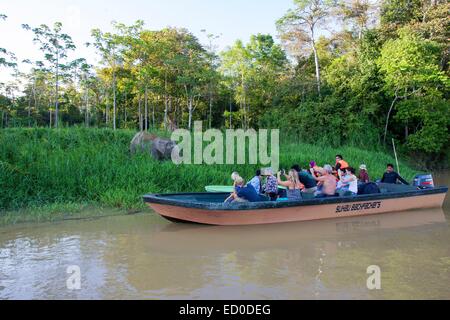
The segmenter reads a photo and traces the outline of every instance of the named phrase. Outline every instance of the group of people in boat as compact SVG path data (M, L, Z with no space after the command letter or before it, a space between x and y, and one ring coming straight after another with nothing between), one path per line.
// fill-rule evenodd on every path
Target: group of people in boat
M315 161L311 161L308 169L303 169L298 165L293 165L289 171L281 170L275 174L271 168L267 168L257 171L255 175L248 183L241 177L239 173L234 172L231 177L234 183L234 192L224 201L228 203L235 202L249 202L272 201L286 200L293 201L304 199L333 197L344 196L353 196L359 193L367 194L379 192L378 186L370 180L366 164L360 165L358 175L356 175L356 170L345 161L342 155L336 155L336 162L334 167L328 164L320 168ZM400 182L404 184L409 184L395 170L394 164L388 164L387 169L380 181L381 183L396 184Z

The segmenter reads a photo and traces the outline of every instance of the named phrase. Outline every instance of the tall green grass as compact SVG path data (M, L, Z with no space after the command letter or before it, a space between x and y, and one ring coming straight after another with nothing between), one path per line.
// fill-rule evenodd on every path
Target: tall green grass
M251 178L258 166L254 165L181 165L177 166L170 162L158 162L152 159L150 155L142 154L131 156L129 152L129 144L135 132L123 130L73 128L55 130L43 128L0 130L0 210L13 210L23 208L46 206L56 203L95 203L100 205L131 209L143 207L142 195L148 193L204 191L205 185L230 185L230 172L237 171L247 178ZM380 178L387 162L395 163L391 156L379 151L367 151L352 147L333 148L321 145L314 146L283 138L280 149L280 162L283 169L297 163L305 167L313 159L320 164L333 163L336 154L342 154L351 165L357 167L362 163L367 164L371 178ZM410 180L416 172L401 162L402 175Z

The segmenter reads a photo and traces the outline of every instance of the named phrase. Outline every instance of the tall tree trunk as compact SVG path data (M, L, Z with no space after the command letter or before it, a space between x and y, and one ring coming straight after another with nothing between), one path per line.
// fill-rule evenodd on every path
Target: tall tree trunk
M145 105L145 116L144 114L145 121L144 125L145 131L148 131L148 90L146 86L145 91L144 103Z
M55 79L55 128L58 128L59 124L59 52L57 52L56 72Z
M247 125L247 114L246 97L246 93L245 82L244 73L242 73L241 76L242 93L243 95L241 105L241 109L242 107L244 111L243 124L243 128L246 129Z
M321 84L320 67L319 60L317 50L315 44L314 40L312 45L313 49L315 65L316 75L317 87L319 95L321 94Z
M232 99L230 94L229 105L230 113L229 128L230 129L232 129Z
M155 102L153 102L152 105L152 129L155 129Z
M116 130L116 107L117 109L116 102L116 77L115 70L113 70L113 130ZM115 69L115 66L114 67Z
M89 97L89 93L88 89L86 89L85 96L85 126L88 127L89 127Z
M384 143L386 143L387 134L390 117L391 114L395 105L399 98L398 93L398 91L395 92L395 97L391 104L390 108L387 115L385 128L384 135Z
M167 95L165 95L164 100L164 126L165 130L167 130L168 124L168 99Z
M209 127L211 130L212 126L212 109L213 101L212 90L212 86L210 83L209 98Z
M28 127L31 127L31 91L30 93L28 105Z
M189 96L188 101L188 108L189 114L188 127L190 131L192 128L193 109L193 97L191 96Z
M109 114L109 101L107 101L105 111L105 120L107 125L108 125L110 121Z
M174 111L173 122L175 122L175 124L178 128L178 123L181 123L181 120L178 120L178 103L179 102L175 101L175 107ZM169 106L172 110L172 97L171 96L169 102Z
M127 92L125 89L125 98L124 113L124 120L126 124L127 122L127 109L128 99Z
M138 101L138 114L139 124L140 132L144 131L143 130L143 126L142 111L142 106L141 108L142 103L141 100L142 100L140 95L139 94Z
M35 112L38 113L38 105L36 91L36 78L34 78L33 85L33 90L34 106Z
M312 25L310 26L311 38L311 43L313 51L315 64L316 77L318 93L320 96L321 92L321 84L320 67L318 54L315 41L315 36L314 25Z
M165 130L167 130L168 118L168 102L167 85L167 71L165 74L165 101L164 118L164 126Z

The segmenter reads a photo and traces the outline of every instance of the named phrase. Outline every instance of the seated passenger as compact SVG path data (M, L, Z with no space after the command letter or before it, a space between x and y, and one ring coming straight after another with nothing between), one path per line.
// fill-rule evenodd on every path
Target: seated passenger
M315 196L318 198L321 198L335 196L336 192L336 179L332 174L332 167L329 165L325 165L323 169L321 171L321 176L319 177L314 177L314 179L322 185L321 192Z
M277 178L273 175L273 171L271 168L267 168L263 170L262 175L266 177L266 182L264 190L265 194L269 197L271 201L276 201L278 197L278 185Z
M224 202L227 203L233 201L233 195L236 191L236 181L240 178L241 178L238 172L234 172L231 174L231 178L233 182L233 191L228 198L226 198Z
M233 185L235 185L235 182L238 177L240 177L240 174L238 172L234 172L231 174L231 178L233 182Z
M341 170L338 171L340 179L342 186L338 191L341 196L354 196L358 194L358 180L356 176L355 175L355 171L353 168L349 167L343 171Z
M362 183L369 183L370 181L370 179L367 170L367 166L364 164L362 164L359 169L360 169L358 177L358 180Z
M394 167L395 168L393 164L388 164L386 173L384 173L383 177L381 180L382 183L393 184L397 184L398 181L406 185L409 185L409 183L401 177L398 173L394 171Z
M317 183L315 179L313 178L313 174L302 170L299 165L293 165L292 169L297 171L299 178L300 183L304 185L302 192L308 194L314 194L317 190ZM320 170L320 168L316 166L313 166L319 170ZM309 168L314 170L316 170L313 168Z
M310 170L309 170L311 173L314 172L313 175L317 177L320 176L320 172L322 168L318 166L317 165L315 161L311 161L309 165ZM301 171L300 169L299 173ZM311 170L312 169L314 170Z
M239 177L236 180L236 190L232 195L232 202L258 202L262 200L262 199L258 194L251 184L249 184L245 185L245 182L243 178Z
M262 179L261 170L257 170L256 173L255 177L251 179L249 183L248 184L252 185L258 194L262 193Z
M342 170L342 171L349 167L349 165L344 159L342 155L336 155L336 167L335 165L336 171Z
M282 172L278 172L277 176L277 180L278 184L287 188L287 196L288 200L294 201L296 200L300 200L302 199L301 190L304 186L301 184L299 180L297 171L293 169L291 169L288 174L289 175L284 174L288 181L283 181L281 180L281 176Z

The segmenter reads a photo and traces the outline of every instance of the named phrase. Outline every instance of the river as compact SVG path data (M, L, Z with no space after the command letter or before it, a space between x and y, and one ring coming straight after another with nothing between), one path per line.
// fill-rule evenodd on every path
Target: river
M132 215L44 224L26 224L0 228L0 299L441 299L450 299L450 202L448 196L443 209L422 210L362 217L276 225L240 227L215 227L171 224L154 214ZM367 288L369 266L379 266L380 289ZM440 184L449 184L449 174L441 174L436 177Z

